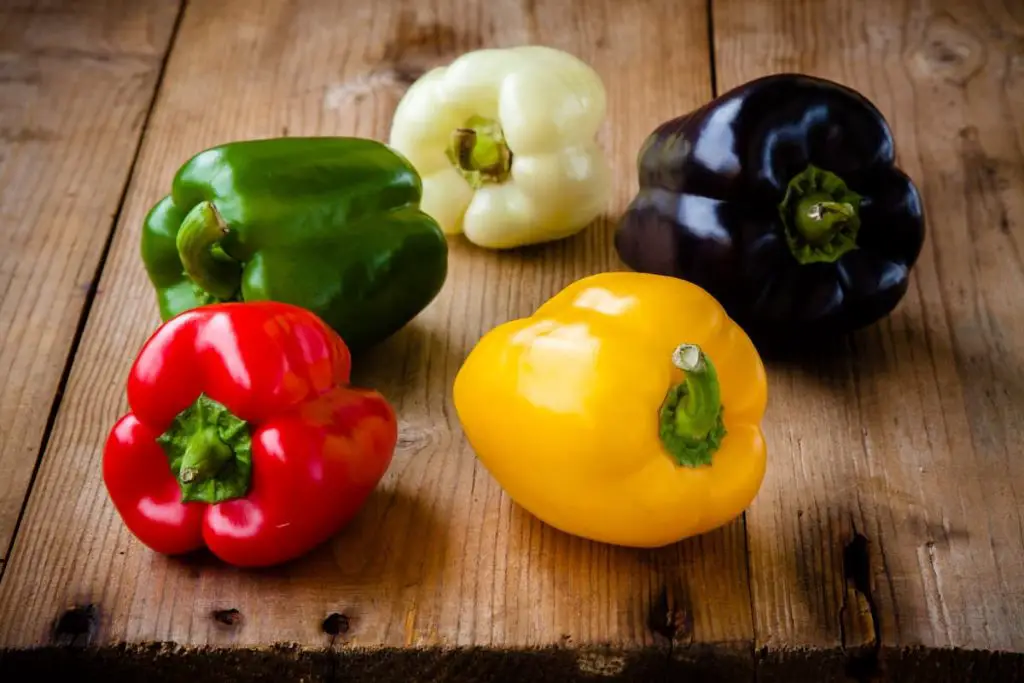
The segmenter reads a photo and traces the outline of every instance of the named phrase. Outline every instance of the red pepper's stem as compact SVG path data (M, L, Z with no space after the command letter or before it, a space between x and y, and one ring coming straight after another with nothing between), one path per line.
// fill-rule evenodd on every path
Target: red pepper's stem
M157 439L158 444L163 448L181 488L183 502L204 502L213 504L244 496L248 490L251 478L251 436L246 422L236 417L223 405L201 394L194 403L177 415L168 430Z
M684 381L670 389L662 406L660 416L660 436L663 444L678 464L691 467L711 464L712 455L717 451L726 433L722 417L723 408L721 400L720 386L714 365L698 345L691 344L680 344L672 354L672 363L686 375Z
M234 456L232 450L219 437L216 429L211 427L197 432L189 437L178 478L181 484L197 484L216 476L220 471Z
M240 264L219 250L214 250L231 231L212 202L204 201L196 205L186 216L176 235L176 245L185 273L201 288L217 300L229 301L234 298L240 286L242 270Z

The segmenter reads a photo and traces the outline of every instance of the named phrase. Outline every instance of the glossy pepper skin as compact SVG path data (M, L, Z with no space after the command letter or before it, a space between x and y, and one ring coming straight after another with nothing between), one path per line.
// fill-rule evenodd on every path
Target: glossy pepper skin
M618 226L614 242L622 261L635 270L678 277L694 282L719 299L733 318L756 338L784 341L805 337L834 336L871 324L892 312L907 290L909 273L922 248L926 227L918 188L894 163L894 141L888 124L876 107L854 90L826 80L798 74L780 74L754 80L728 92L691 113L659 125L643 144L638 160L639 190Z
M751 341L711 296L697 286L676 278L642 273L614 272L581 278L551 298L531 316L501 324L483 336L460 368L454 383L454 401L463 429L479 460L514 501L546 523L567 533L602 542L633 547L657 547L719 527L741 514L758 492L765 472L767 451L760 425L767 401L766 371Z
M143 346L130 371L126 390L131 410L116 422L108 436L102 460L103 478L111 500L129 530L153 551L174 555L206 547L225 562L238 566L269 566L295 559L342 529L358 511L389 466L397 439L396 414L378 392L349 386L350 354L341 338L310 311L278 302L214 304L186 312L161 325Z
M439 292L447 276L447 242L437 223L419 208L422 190L420 177L404 157L376 140L338 137L246 140L228 143L200 152L177 170L169 194L152 207L143 225L140 254L156 291L163 321L197 306L215 302L273 300L301 306L316 313L341 335L354 354L390 336L422 311Z

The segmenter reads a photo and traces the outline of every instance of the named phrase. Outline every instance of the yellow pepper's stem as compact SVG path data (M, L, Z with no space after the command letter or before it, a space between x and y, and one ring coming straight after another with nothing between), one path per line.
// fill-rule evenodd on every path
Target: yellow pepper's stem
M465 126L453 131L447 154L450 161L473 188L477 189L486 183L502 183L509 177L511 171L512 153L505 141L503 132L497 122L481 117L471 117Z
M681 344L672 353L672 363L685 373L685 380L670 389L662 405L660 415L660 437L665 448L679 465L693 467L710 464L712 456L719 447L726 433L722 416L723 410L717 373L711 361L696 344Z

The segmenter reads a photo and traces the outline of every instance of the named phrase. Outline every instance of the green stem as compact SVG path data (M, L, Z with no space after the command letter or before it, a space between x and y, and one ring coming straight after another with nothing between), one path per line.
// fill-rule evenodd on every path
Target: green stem
M156 439L163 449L181 489L183 502L204 502L213 504L244 496L247 492L251 481L251 437L247 423L234 415L223 405L201 394L194 403L177 415L168 430Z
M827 244L845 223L856 216L856 211L850 203L843 203L832 201L830 196L823 194L813 194L804 198L798 203L795 215L795 222L797 230L808 243L817 246Z
M860 225L860 196L848 188L843 180L833 173L808 164L806 169L791 179L784 197L778 207L790 250L799 263L834 262L847 252L857 247L856 240Z
M228 462L234 457L233 451L219 437L216 428L210 427L192 434L187 443L178 476L179 482L183 484L193 484L215 477Z
M714 453L718 450L726 433L722 415L724 409L721 400L720 386L715 368L711 361L696 344L682 344L673 351L672 363L684 373L684 380L670 389L661 407L660 420L660 437L665 448L679 465L693 467L710 464Z
M509 177L511 170L512 154L504 139L503 132L498 122L482 117L474 116L467 121L466 125L453 131L447 153L448 158L456 169L475 190L487 183L502 183Z
M190 210L183 221L176 237L176 246L186 274L203 290L217 300L230 300L235 297L241 282L242 269L240 264L226 256L218 247L222 241L231 231L212 202L202 201Z

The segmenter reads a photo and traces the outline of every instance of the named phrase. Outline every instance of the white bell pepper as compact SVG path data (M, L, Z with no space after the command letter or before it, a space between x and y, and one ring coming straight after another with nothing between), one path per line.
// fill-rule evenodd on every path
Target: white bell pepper
M448 65L429 70L408 89L395 111L388 145L408 158L423 180L422 209L437 220L447 235L462 233L472 242L484 248L503 249L561 239L581 231L606 209L609 200L611 172L603 151L595 139L606 113L606 93L600 77L590 66L574 56L549 47L523 46L503 49L484 49L464 54Z

